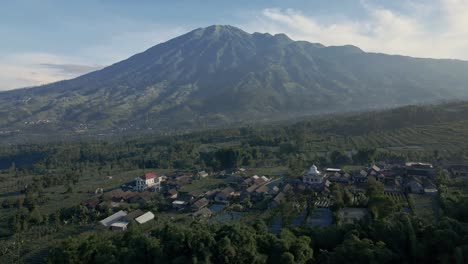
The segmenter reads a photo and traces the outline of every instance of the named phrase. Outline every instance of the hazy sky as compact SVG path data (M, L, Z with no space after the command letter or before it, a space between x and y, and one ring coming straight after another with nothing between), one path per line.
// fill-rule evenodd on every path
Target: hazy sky
M217 24L238 26L248 32L286 33L293 39L317 42L327 45L353 44L367 51L423 57L468 59L468 0L286 0L282 1L276 0L177 0L173 1L141 0L136 1L110 0L88 0L72 1L50 0L16 0L0 2L0 90L4 90L47 83L62 79L68 79L116 62L157 44L196 28Z

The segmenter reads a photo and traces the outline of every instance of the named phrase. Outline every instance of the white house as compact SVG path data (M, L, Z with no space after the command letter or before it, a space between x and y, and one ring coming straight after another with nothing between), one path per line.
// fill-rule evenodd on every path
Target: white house
M312 165L309 170L303 177L303 183L308 184L322 184L324 180L324 176L318 169L315 165Z
M200 171L199 173L198 171L198 176L201 178L205 178L209 176L209 174L205 171Z
M158 176L154 173L145 173L144 175L136 178L135 181L135 189L139 191L142 191L149 188L158 189L160 188L160 185L162 181L162 177Z

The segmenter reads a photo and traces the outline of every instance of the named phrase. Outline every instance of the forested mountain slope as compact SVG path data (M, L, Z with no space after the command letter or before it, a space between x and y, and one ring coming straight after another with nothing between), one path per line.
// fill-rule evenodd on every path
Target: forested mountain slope
M212 26L198 29L153 47L141 53L103 69L71 80L63 81L39 87L9 91L0 93L0 127L2 132L24 133L69 132L109 133L119 130L150 129L158 131L172 131L182 129L200 129L218 127L223 125L275 120L308 115L387 108L404 105L426 103L444 100L468 98L468 62L452 60L435 60L367 53L354 46L327 47L319 44L291 40L284 34L273 35L256 33L250 34L231 26Z

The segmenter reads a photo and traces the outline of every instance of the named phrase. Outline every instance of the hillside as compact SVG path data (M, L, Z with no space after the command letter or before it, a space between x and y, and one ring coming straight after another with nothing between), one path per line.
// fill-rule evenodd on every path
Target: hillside
M428 103L443 100L468 98L468 61L423 59L371 53L367 53L353 46L328 47L318 44L292 40L283 34L273 35L256 33L250 34L231 26L212 26L198 29L147 50L101 70L87 74L72 80L63 81L39 87L9 91L0 93L0 127L3 134L18 134L22 135L52 133L114 133L118 131L143 130L171 132L183 129L202 129L251 122L276 120L317 114L387 108L404 105Z

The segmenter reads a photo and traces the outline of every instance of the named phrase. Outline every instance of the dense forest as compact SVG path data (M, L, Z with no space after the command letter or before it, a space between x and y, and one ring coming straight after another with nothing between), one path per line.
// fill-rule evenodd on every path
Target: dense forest
M85 238L71 238L52 251L49 259L50 263L466 263L468 259L468 229L466 225L455 220L447 218L432 226L424 226L419 219L397 214L389 218L377 220L370 223L362 223L350 226L335 226L325 229L309 229L299 228L292 230L284 229L277 235L271 233L263 221L250 225L240 223L212 225L200 224L195 222L189 225L168 224L164 227L155 229L148 235L141 232L136 228L123 234L91 235Z

